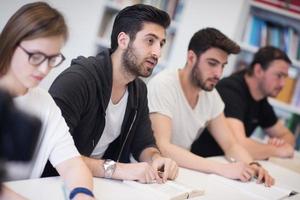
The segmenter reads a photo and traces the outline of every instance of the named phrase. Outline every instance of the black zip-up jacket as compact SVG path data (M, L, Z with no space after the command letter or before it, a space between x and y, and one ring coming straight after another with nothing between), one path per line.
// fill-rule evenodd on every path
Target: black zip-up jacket
M111 96L112 88L112 64L109 50L108 49L101 52L95 57L86 58L81 56L76 59L72 60L71 66L59 75L53 83L49 91L56 103L60 108L65 119L69 127L76 146L81 154L89 157L97 144L103 132L105 125L105 120L106 110ZM128 100L124 118L121 129L121 134L109 146L104 154L103 158L108 158L122 162L129 162L130 152L137 161L141 152L148 147L156 147L154 137L152 132L147 99L147 91L145 83L138 78L128 84Z

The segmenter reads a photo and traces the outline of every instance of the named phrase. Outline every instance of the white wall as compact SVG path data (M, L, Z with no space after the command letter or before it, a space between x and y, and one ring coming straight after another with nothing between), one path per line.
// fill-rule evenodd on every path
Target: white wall
M51 84L57 75L64 69L70 65L70 60L80 55L88 56L90 55L94 55L96 51L96 47L95 42L97 34L103 7L103 0L90 0L86 1L78 0L49 0L45 2L47 2L51 5L57 9L62 12L65 17L67 25L68 25L70 34L69 35L69 39L66 44L62 51L66 58L63 64L57 68L52 70L45 80L42 81L41 86L48 89ZM11 15L19 8L23 5L30 2L35 2L31 0L0 0L0 30L2 30L5 24Z
M239 22L244 2L248 0L185 0L185 5L178 32L174 42L174 47L170 58L169 67L181 67L185 64L186 56L187 46L190 39L193 34L200 29L208 26L217 28L231 38L235 38L238 30L242 29L238 27L240 22ZM89 0L85 1L79 0L47 0L51 5L61 11L65 17L70 31L70 36L66 45L62 51L67 59L59 68L53 70L42 83L41 86L48 89L55 77L64 69L70 65L70 60L80 55L88 56L95 54L96 50L95 42L103 9L104 0ZM10 16L21 6L33 0L0 0L0 29L1 31Z

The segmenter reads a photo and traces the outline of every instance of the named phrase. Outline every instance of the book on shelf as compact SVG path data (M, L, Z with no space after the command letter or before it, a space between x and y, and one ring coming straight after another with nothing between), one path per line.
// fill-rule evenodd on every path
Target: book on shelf
M296 140L296 146L295 148L299 150L300 146L300 115L298 114L292 114L287 121L286 127L293 133ZM297 154L297 159L299 164L298 165L298 171L300 174L300 153L296 154L295 153L294 158L295 158Z
M261 46L262 34L263 33L262 30L265 25L266 27L265 21L264 21L259 18L255 16L253 16L253 19L251 21L251 28L249 38L249 44L250 44L257 47Z
M194 188L190 186L184 185L184 184L173 181L167 181L166 183L162 184L155 183L151 184L145 184L134 181L124 181L122 182L126 184L129 186L134 188L138 190L144 194L153 196L154 199L167 200L182 200L194 197L200 196L204 194L204 190L202 189Z
M287 0L289 1L283 0L254 0L257 2L261 3L278 8L282 9L287 10L294 13L300 14L300 1L298 0Z
M287 189L278 185L274 185L270 187L267 187L263 184L256 183L255 179L249 182L243 182L236 180L234 180L223 177L213 174L211 174L209 178L214 179L212 180L217 181L247 194L250 196L253 196L253 199L268 200L272 199L273 200L278 200L283 199L290 196L293 191L289 189Z
M297 79L294 89L294 93L291 101L291 104L295 106L300 108L300 75Z
M267 45L271 45L277 47L281 49L288 54L290 58L298 60L300 59L300 47L299 32L296 27L284 25L284 26L270 20L270 21L254 15L249 15L245 29L244 36L243 34L243 39L246 43L256 47L266 46Z
M276 99L286 103L291 103L292 98L294 93L294 88L296 83L296 79L295 78L287 77L285 83L284 87L282 89L278 95L277 94Z

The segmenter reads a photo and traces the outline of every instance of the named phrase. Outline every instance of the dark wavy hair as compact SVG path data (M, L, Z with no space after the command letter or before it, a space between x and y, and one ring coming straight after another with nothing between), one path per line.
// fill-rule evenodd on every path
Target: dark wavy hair
M217 29L208 27L200 30L195 33L192 37L189 43L188 50L192 50L198 57L207 50L214 47L219 48L223 50L229 54L238 54L240 51L240 46L232 40L218 30Z
M161 26L166 29L170 24L170 18L168 14L164 11L149 5L140 4L136 4L136 5L126 7L119 12L114 21L113 27L111 35L111 51L113 52L117 49L118 45L118 43L117 39L120 32L124 32L129 35L130 39L133 40L135 39L136 33L142 29L145 22L148 22L155 23Z
M253 73L254 65L256 64L260 64L263 70L267 70L271 63L272 62L275 60L283 60L290 64L292 63L286 53L278 48L271 46L267 46L259 49L254 55L254 57L250 65L247 69L247 73L250 75L254 74Z

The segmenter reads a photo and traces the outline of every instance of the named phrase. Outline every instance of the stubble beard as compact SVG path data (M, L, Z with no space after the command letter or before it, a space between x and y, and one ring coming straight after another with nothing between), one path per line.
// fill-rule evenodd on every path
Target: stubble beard
M207 85L205 79L204 81L199 72L199 69L197 67L197 63L193 66L191 74L191 78L190 78L193 85L205 91L212 91L214 88L214 86L209 86Z
M147 69L147 72L149 73L143 73L143 68L142 63L138 64L138 58L135 52L135 48L132 47L132 44L129 44L128 47L122 55L122 61L124 68L125 73L126 73L130 76L136 77L140 76L145 78L150 76L152 73L152 69Z

